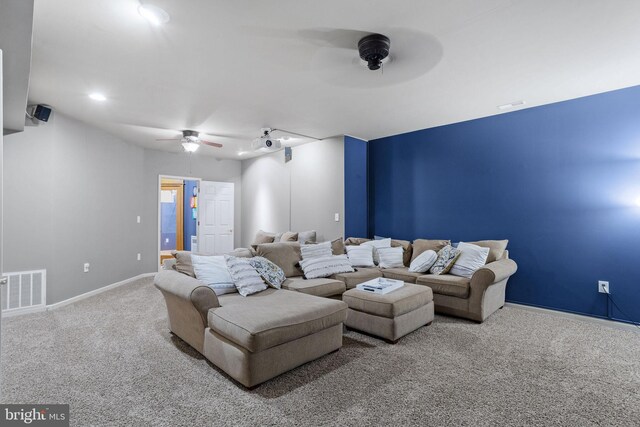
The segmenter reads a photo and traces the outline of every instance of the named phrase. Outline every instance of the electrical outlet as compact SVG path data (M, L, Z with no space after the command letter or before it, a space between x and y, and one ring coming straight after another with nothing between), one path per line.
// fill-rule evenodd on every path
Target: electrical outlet
M88 273L90 268L90 263L84 263L83 268L84 273Z
M610 293L609 286L609 282L607 281L598 281L598 291L601 293L609 294Z
M140 261L141 259L141 255L139 252L137 255L137 260Z

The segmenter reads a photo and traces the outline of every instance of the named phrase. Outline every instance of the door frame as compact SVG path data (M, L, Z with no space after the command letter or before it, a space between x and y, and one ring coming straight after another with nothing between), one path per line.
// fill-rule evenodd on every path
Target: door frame
M187 180L194 181L198 181L198 189L200 189L202 178L179 176L163 174L158 174L157 191L157 252L156 261L159 262L161 256L161 195L162 179ZM198 208L198 216L196 224L196 232L199 239L199 229L200 211ZM159 263L158 266L158 271L162 270L162 265Z

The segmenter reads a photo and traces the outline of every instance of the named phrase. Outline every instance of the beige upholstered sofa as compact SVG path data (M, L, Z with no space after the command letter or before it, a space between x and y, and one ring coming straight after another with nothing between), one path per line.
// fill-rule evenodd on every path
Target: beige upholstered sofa
M433 293L436 313L451 315L466 318L478 322L482 322L493 313L504 306L507 279L517 271L517 264L509 258L506 248L507 241L488 241L470 242L482 246L490 248L489 256L486 265L475 272L470 279L447 274L438 275L408 272L411 260L424 251L429 249L437 251L452 242L448 240L435 240L417 239L412 243L405 240L392 240L392 246L402 246L404 251L404 267L390 269L368 268L359 269L353 273L336 274L334 278L344 282L347 289L353 288L358 284L377 277L384 277L431 287ZM358 245L370 239L350 238L345 241L345 245Z
M252 387L289 370L336 350L342 346L342 332L347 306L341 301L316 297L288 290L269 289L245 298L236 293L217 296L212 289L204 285L193 277L170 268L157 273L154 280L155 286L162 292L167 306L170 330L189 344L222 370L246 387Z

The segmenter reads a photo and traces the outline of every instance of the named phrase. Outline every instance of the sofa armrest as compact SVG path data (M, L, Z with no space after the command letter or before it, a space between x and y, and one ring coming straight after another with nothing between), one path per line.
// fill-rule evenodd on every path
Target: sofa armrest
M473 274L470 284L472 288L486 288L492 284L496 283L508 278L517 271L517 265L512 259L501 259L490 263L479 269Z
M202 321L205 328L208 322L207 318L209 309L220 306L217 296L213 290L196 279L185 274L170 270L159 271L154 278L154 284L165 296L171 296L191 305L199 312Z

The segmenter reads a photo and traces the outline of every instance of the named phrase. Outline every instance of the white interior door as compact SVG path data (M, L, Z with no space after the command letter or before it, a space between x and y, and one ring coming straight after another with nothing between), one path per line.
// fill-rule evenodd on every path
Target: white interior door
M234 248L234 184L232 183L201 181L199 203L198 251L207 254L217 255L232 251Z

